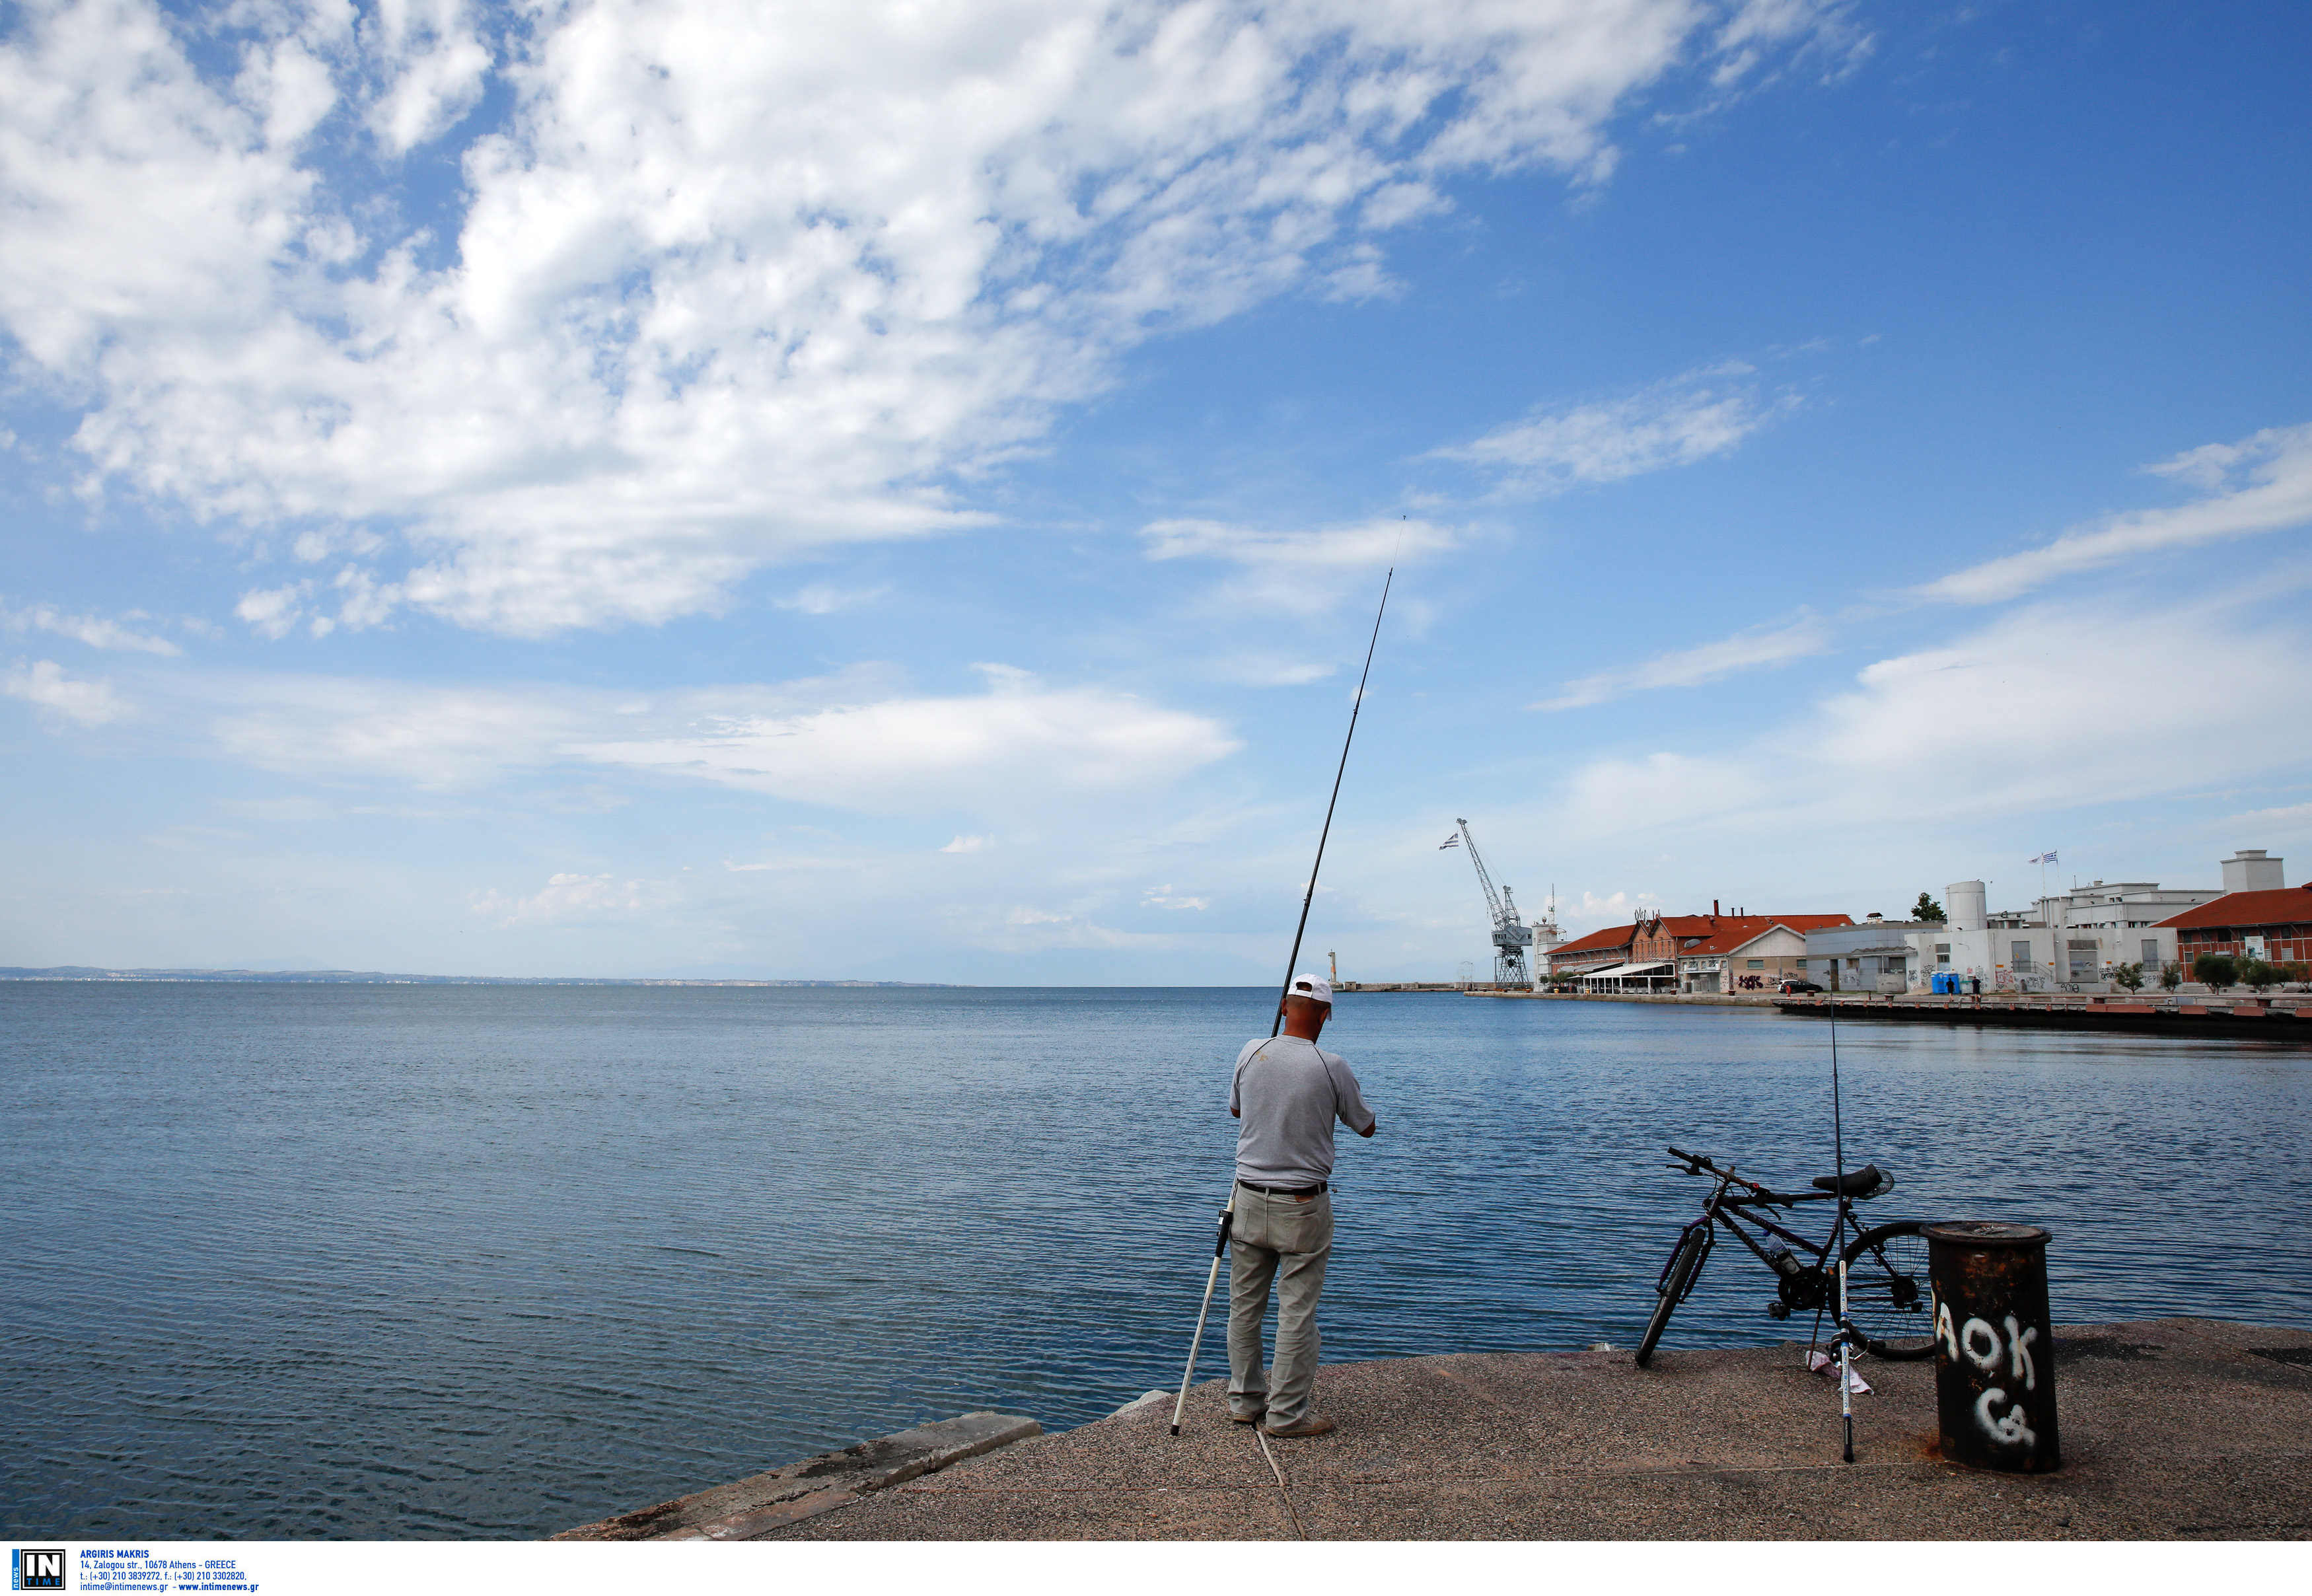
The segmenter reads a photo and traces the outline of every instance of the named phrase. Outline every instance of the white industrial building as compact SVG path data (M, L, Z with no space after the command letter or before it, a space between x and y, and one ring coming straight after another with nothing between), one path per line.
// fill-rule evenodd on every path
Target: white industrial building
M2095 882L2037 899L2031 913L1987 912L1984 882L1953 882L1945 889L1946 923L1902 925L1905 986L1896 987L1884 976L1876 990L1928 991L1937 972L1959 976L1990 991L2109 990L2115 972L2123 965L2141 964L2146 983L2155 986L2163 965L2178 961L2176 931L2159 923L2228 892L2282 886L2282 862L2259 850L2242 850L2221 863L2224 885L2220 889L2164 889L2155 882Z
M1935 928L1939 922L1888 921L1875 914L1860 923L1808 930L1804 940L1806 956L1798 973L1831 991L1899 994L1910 989L1918 954L1907 937L1919 930Z

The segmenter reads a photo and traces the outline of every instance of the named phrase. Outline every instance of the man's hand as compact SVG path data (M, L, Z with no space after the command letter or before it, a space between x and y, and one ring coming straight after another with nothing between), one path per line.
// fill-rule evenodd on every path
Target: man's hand
M1363 1138L1370 1139L1376 1135L1378 1127L1377 1116L1369 1127L1357 1133Z

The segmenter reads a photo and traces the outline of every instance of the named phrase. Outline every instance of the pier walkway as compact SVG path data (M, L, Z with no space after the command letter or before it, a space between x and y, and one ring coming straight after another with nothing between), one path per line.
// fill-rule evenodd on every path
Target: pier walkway
M2312 1539L2312 1333L2185 1318L2063 1329L2054 1339L2064 1467L2043 1478L1979 1472L1939 1460L1932 1364L1859 1363L1872 1391L1856 1398L1856 1464L1842 1464L1835 1381L1804 1372L1800 1347L1686 1351L1670 1343L1642 1371L1627 1352L1457 1355L1324 1366L1317 1404L1340 1428L1315 1440L1267 1442L1227 1420L1221 1381L1194 1389L1182 1436L1170 1438L1169 1393L1069 1432L1023 1438L776 1522L705 1524L670 1503L624 1521L652 1521L652 1538L857 1539Z

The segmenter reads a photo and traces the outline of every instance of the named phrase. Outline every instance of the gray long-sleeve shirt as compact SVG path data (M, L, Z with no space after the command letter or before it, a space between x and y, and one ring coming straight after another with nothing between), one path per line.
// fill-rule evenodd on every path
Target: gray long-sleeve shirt
M1238 1057L1229 1106L1242 1120L1237 1148L1237 1179L1265 1186L1302 1187L1328 1181L1334 1162L1334 1125L1337 1121L1361 1135L1372 1128L1376 1118L1363 1101L1359 1083L1344 1058L1302 1039L1283 1036L1248 1042Z

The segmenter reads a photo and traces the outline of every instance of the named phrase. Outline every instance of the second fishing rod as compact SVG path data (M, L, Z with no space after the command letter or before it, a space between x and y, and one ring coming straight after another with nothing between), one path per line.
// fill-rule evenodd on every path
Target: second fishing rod
M1388 571L1366 656L1352 706L1352 712L1307 886L1272 1025L1271 1040L1280 1033L1284 1022L1286 1000L1292 983L1335 813L1393 579L1393 564ZM1219 1213L1212 1262L1170 1427L1172 1436L1179 1435L1187 1393L1192 1381L1222 1260L1227 1251L1234 1210L1234 1184L1228 1205Z

